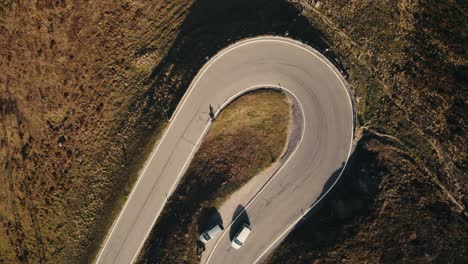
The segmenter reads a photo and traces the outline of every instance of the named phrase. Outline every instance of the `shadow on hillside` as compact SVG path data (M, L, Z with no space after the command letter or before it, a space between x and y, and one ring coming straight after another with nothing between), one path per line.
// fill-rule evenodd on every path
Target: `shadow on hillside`
M380 181L385 169L377 166L376 154L366 149L366 142L373 138L372 135L364 135L358 143L350 158L340 178L342 167L335 171L326 184L321 194L322 200L311 205L314 208L308 212L296 226L288 237L286 245L292 241L303 241L313 248L319 248L334 244L343 231L344 225L358 215L365 215L368 211L370 206L375 200L378 194ZM275 253L270 260L281 261L286 255L284 250L285 246ZM330 189L336 181L333 189Z
M322 52L330 46L322 40L322 33L313 27L309 23L294 6L284 0L242 0L230 1L208 0L198 0L193 5L188 16L183 23L180 31L166 56L154 69L152 74L143 82L151 87L145 94L145 108L148 113L154 113L154 116L161 115L171 116L180 100L190 84L193 78L204 63L221 49L241 39L261 35L270 35L287 36L308 44ZM173 263L185 254L185 250L193 242L192 238L185 240L179 236L170 235L178 230L185 230L188 221L176 222L171 219L177 219L176 215L165 216L163 211L163 217L159 219L148 240L146 249L140 259L150 263ZM197 231L201 232L211 224L211 213L213 209L207 209L202 211L202 216L198 218ZM243 223L250 222L247 214L240 205L236 213L243 212L230 231L230 236L233 237ZM203 205L195 202L189 206L193 208ZM165 212L175 212L170 208L164 208ZM176 242L179 250L175 252L173 248ZM177 204L168 203L166 207L177 206ZM332 52L326 52L327 57L333 56ZM141 123L152 123L152 119ZM192 196L190 200L197 200ZM142 51L147 48L142 46ZM160 103L163 110L159 109ZM158 109L153 108L157 105Z
M181 98L185 92L194 76L204 63L221 49L241 39L262 35L272 35L285 36L305 42L323 53L329 46L323 41L321 32L309 24L308 20L301 15L300 11L290 4L282 0L239 0L233 1L199 0L190 8L190 13L182 25L181 30L167 55L155 69L145 83L150 84L152 93L176 76L184 75L182 83L173 87L171 92L175 97L168 106L168 116L171 116ZM334 62L339 65L331 50L325 54ZM175 66L166 77L164 73L170 66Z
M250 220L244 206L240 205L239 204L235 211L232 218L232 224L229 233L231 242L232 241L234 237L240 230L243 224L247 224L250 225Z
M220 224L223 228L223 221L221 216L217 208L213 207L207 207L209 208L205 208L201 211L200 216L198 220L198 233L201 234L205 231L214 226Z

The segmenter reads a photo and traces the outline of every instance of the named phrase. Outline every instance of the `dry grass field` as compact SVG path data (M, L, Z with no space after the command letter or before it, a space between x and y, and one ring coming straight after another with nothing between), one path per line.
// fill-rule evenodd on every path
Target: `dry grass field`
M101 240L115 213L114 209L120 206L146 153L151 146L148 139L164 126L167 117L165 113L172 99L169 87L154 87L145 82L164 57L176 37L192 1L91 1L15 1L10 4L3 3L0 18L0 229L0 263L84 263ZM155 98L165 103L154 103Z

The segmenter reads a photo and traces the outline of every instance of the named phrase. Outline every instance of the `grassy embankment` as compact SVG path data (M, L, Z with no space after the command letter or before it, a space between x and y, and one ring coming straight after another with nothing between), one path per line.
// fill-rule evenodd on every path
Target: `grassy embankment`
M198 263L196 242L199 235L199 226L204 224L203 219L210 216L205 215L218 199L224 198L239 188L255 175L269 166L279 158L287 140L290 110L286 96L276 91L266 90L246 94L234 101L223 110L204 140L177 189L171 197L156 224L140 258L140 263Z

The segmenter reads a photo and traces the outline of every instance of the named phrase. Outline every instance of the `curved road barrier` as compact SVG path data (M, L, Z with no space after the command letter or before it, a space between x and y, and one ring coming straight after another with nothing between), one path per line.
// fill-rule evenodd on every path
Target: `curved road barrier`
M136 258L165 204L177 185L211 125L209 114L210 105L218 109L215 115L228 103L247 91L260 88L274 87L283 89L295 97L301 107L303 119L303 134L293 153L271 179L244 208L253 230L242 249L234 250L230 245L230 227L226 228L210 252L206 252L206 263L255 263L262 259L294 226L310 208L320 200L332 187L343 171L350 154L353 136L353 106L346 83L336 68L322 55L308 46L288 38L264 36L241 41L224 49L206 63L194 79L176 110L169 125L146 164L125 205L111 229L103 246L96 259L96 263L133 263ZM332 177L331 187L324 188Z

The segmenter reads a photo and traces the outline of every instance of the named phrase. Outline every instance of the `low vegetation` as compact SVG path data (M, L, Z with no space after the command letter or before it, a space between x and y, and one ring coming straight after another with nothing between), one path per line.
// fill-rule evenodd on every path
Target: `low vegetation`
M205 213L212 207L214 202L227 196L239 188L251 178L274 162L280 157L287 140L290 109L286 96L279 92L270 90L262 90L256 92L248 93L237 99L224 109L208 133L176 190L167 203L147 242L140 259L140 263L198 263L197 250L197 241L199 234L200 219L206 217Z

